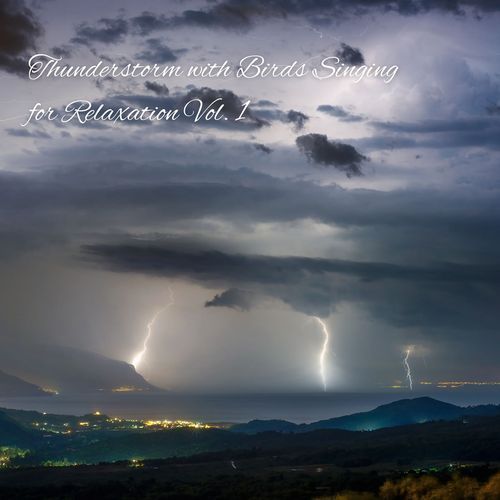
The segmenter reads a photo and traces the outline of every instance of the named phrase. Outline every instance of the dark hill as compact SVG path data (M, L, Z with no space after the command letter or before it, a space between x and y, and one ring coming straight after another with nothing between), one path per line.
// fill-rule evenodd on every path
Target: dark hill
M147 382L135 369L131 364L88 351L67 347L51 345L31 345L27 346L7 345L0 350L0 365L9 372L25 380L34 381L41 386L60 392L74 392L110 391L120 389L141 391L160 390Z
M399 400L391 403L380 406L371 411L335 418L319 421L305 426L307 431L321 429L336 428L350 430L373 430L381 428L443 420L454 420L461 417L464 413L464 409L458 406L440 401L427 397L419 397L421 398ZM299 430L303 430L304 426L300 426ZM500 409L497 409L498 414L500 414Z
M230 427L231 432L238 432L248 434L254 434L271 431L288 433L291 432L297 432L300 426L289 421L276 419L270 420L264 420L256 419L243 424L237 424Z
M3 411L0 411L0 446L16 446L18 447L29 446L40 440L39 432L28 430L5 414Z
M18 377L6 373L0 370L0 397L12 397L23 396L27 397L32 396L46 396L50 394L44 391L40 387L25 381Z
M388 461L404 460L410 463L416 460L445 460L456 461L467 460L490 461L500 460L500 417L473 417L466 423L459 421L444 421L382 429L371 432L348 431L335 429L287 434L275 432L267 432L251 435L239 434L219 429L198 430L181 429L135 434L108 439L79 448L59 451L57 455L81 462L92 463L107 461L191 456L202 453L218 452L230 459L243 450L262 456L286 455L302 463L329 463L345 466L349 464L365 464Z
M464 408L427 397L400 400L388 404L382 405L370 411L323 420L309 424L295 424L281 420L256 420L243 424L239 424L231 427L231 431L241 433L254 434L267 431L286 432L307 432L321 429L368 430L374 430L389 427L444 420L448 421L460 419L467 416L489 416L500 415L500 406L488 405Z

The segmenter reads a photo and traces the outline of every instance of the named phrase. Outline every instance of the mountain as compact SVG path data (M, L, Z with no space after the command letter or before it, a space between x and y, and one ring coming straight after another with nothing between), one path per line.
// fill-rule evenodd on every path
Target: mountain
M320 421L307 425L307 430L335 428L349 430L372 430L381 428L443 420L454 420L464 415L464 409L455 405L439 401L429 397L419 397L421 398L399 400L391 403L380 406L371 411L335 418Z
M144 379L131 364L95 353L74 348L51 345L39 345L21 346L12 344L0 349L0 366L10 373L14 374L22 379L34 382L42 387L59 392L73 392L114 391L126 390L143 391L159 390Z
M0 411L0 446L28 446L40 440L40 437L38 432L27 429L4 413L3 411Z
M27 397L32 396L46 396L50 394L44 391L39 387L23 380L15 376L6 373L0 370L0 397L14 397L23 396Z
M370 411L318 421L310 424L295 424L281 420L254 420L244 424L238 424L231 427L230 431L251 434L268 431L285 432L307 432L320 429L340 429L358 431L374 430L389 427L444 420L448 421L455 420L469 416L491 416L500 415L500 406L492 405L485 405L466 408L439 401L429 397L421 397L401 400L380 406Z
M131 433L127 435L103 440L72 450L65 450L64 454L74 461L86 463L94 463L102 461L111 462L119 460L127 460L135 458L159 458L175 456L188 456L200 453L230 449L235 449L247 446L247 436L241 441L239 436L224 430L216 429L208 429L201 431L180 428L171 430L146 433Z
M263 432L278 432L287 433L296 432L300 426L289 421L277 419L269 420L264 420L256 419L243 424L238 424L232 425L229 429L233 432L239 432L247 434L255 434Z
M273 420L267 420L255 419L245 423L232 425L229 429L232 432L246 434L256 434L264 432L269 432L292 433L299 432L301 425L284 420L275 419Z
M245 453L256 456L290 457L287 459L310 464L329 463L344 467L356 467L369 465L373 463L402 460L407 463L435 460L458 461L465 460L500 461L500 416L492 417L473 417L466 423L459 421L443 421L381 429L372 432L350 431L333 429L287 434L276 432L267 432L256 434L240 434L220 429L195 430L191 429L176 429L153 432L133 433L80 444L72 442L67 447L47 451L44 456L59 459L63 457L79 463L94 463L136 459L158 459L170 457L187 457L200 454L206 462L208 453L215 453L229 461Z
M109 418L104 415L96 414L79 417L43 414L31 411L0 409L0 446L11 445L30 449L34 452L23 461L24 465L36 465L46 461L88 463L110 462L119 460L158 459L170 457L189 457L194 455L216 453L229 462L237 457L248 456L289 457L285 459L310 464L329 463L344 467L359 467L390 460L408 463L420 463L424 460L457 461L465 460L500 461L500 409L496 406L497 416L461 416L470 412L493 412L494 406L463 408L427 398L419 398L412 400L404 400L381 406L371 411L307 425L284 424L285 420L272 422L281 429L293 429L294 433L269 431L252 433L238 432L217 428L199 429L185 427L159 430L151 430L119 421L117 429L111 429ZM437 421L407 425L397 425L367 432L330 428L317 429L316 426L333 425L360 425L369 415L387 419L381 423L401 422L393 417L397 412L406 418L412 413L422 418L432 413L441 417ZM61 428L68 428L71 432L60 432ZM354 418L350 423L343 419ZM254 421L253 430L259 427ZM82 420L86 424L80 429Z
M442 421L361 432L331 429L289 434L270 432L253 435L232 433L221 429L181 429L102 436L70 434L57 439L44 437L42 442L30 448L30 453L13 461L10 468L0 468L0 498L38 499L101 498L167 498L272 499L340 498L377 499L384 483L391 488L384 488L385 498L437 498L499 498L500 417L473 417L466 421ZM483 485L487 478L492 478L478 495L477 480Z

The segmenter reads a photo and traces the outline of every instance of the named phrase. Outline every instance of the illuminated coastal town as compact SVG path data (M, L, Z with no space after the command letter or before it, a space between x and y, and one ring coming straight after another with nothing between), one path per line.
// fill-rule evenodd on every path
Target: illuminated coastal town
M206 429L220 427L217 425L185 420L151 419L146 420L111 417L104 415L99 411L95 411L94 413L80 417L52 415L47 419L37 419L29 423L35 429L56 434L64 434L79 433L89 431L97 432L100 431L153 431L178 428L201 429Z
M14 418L26 428L37 432L42 436L48 447L56 447L61 439L69 439L76 444L81 445L91 444L105 437L121 436L132 433L151 433L159 431L182 429L194 431L226 427L222 424L212 424L186 420L152 419L129 419L107 416L98 411L82 416L59 415L19 410L9 410L11 418ZM28 448L24 448L17 446L1 446L0 451L0 468L6 468L15 467L28 458L32 450ZM65 459L59 460L47 460L42 464L47 466L72 465L78 465L79 461L69 461ZM136 459L133 463L138 464Z

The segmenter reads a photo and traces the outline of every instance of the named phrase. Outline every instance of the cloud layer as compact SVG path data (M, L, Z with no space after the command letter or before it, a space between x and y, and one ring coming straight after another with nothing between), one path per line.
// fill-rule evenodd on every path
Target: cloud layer
M16 1L10 0L3 0L0 3L0 23L2 27L2 33L0 37L0 69L13 73L21 75L25 75L27 71L27 60L29 51L34 50L38 39L42 32L42 27L32 11L25 4L23 0Z

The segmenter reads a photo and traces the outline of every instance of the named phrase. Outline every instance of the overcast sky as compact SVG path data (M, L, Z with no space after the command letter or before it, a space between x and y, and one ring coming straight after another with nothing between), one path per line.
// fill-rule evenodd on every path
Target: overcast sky
M140 372L156 385L176 390L227 391L322 390L317 361L324 337L312 315L323 318L332 332L326 361L329 390L374 390L404 382L403 353L411 345L415 380L499 380L500 260L500 40L498 2L485 0L448 2L360 0L219 2L163 1L0 1L0 19L7 32L0 46L0 136L0 342L21 341L27 348L37 343L68 345L127 361L140 349L151 317L169 301L169 286L176 303L158 317ZM189 65L226 60L235 65L247 54L261 54L269 63L286 64L296 60L312 66L324 57L337 55L354 64L398 65L399 71L393 81L301 78L281 79L192 79L27 79L27 59L38 51L57 56L66 64L92 64L101 59L122 64L133 62ZM85 125L39 122L20 127L34 102L60 109L76 98L116 106L171 106L201 91L239 105L250 98L249 117L241 122L194 124L187 121L153 124Z

